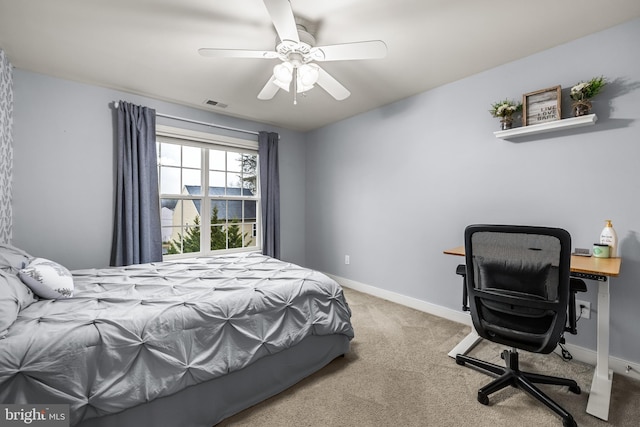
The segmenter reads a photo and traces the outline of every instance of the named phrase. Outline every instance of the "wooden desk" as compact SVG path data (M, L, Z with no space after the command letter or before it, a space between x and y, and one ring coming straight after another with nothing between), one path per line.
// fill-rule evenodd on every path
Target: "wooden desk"
M598 281L597 322L597 337L596 364L586 412L604 420L608 420L613 373L609 366L610 290L609 292L610 277L618 277L621 266L621 258L601 258L576 256L572 255L570 264L571 276ZM457 354L466 354L482 339L472 327L471 333L466 337L452 350L448 354L453 358ZM465 256L464 246L459 246L443 251L446 255Z
M615 277L619 276L621 265L621 258L606 258L588 257L572 255L571 257L570 268L572 273L578 273L573 276L580 276L580 273L586 274L590 274L609 277ZM444 254L460 256L465 256L465 250L464 246L458 246L453 248L445 250Z

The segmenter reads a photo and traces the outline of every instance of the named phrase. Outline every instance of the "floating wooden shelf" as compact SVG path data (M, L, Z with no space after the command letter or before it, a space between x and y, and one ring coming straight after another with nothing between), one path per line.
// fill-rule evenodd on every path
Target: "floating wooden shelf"
M589 115L564 119L532 125L501 131L494 132L494 134L497 138L504 139L510 139L544 133L581 127L585 126L594 125L597 120L596 114L591 114Z

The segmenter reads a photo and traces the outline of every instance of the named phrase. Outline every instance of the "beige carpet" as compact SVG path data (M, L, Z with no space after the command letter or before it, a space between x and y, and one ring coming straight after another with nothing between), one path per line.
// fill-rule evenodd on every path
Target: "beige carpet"
M353 312L352 319L356 336L346 357L337 359L320 371L286 391L222 422L219 426L472 426L562 426L561 419L541 404L521 391L511 387L490 396L490 406L482 405L476 401L477 389L489 382L491 377L467 367L459 366L446 354L470 331L469 327L345 288L345 294ZM556 355L536 355L523 352L521 356L521 369L574 378L583 391L580 395L573 394L564 387L540 385L542 389L574 416L579 426L639 426L640 422L640 382L618 375L614 378L609 422L602 421L585 412L594 367L577 362L566 362ZM501 346L483 342L472 351L471 355L502 364L500 357Z

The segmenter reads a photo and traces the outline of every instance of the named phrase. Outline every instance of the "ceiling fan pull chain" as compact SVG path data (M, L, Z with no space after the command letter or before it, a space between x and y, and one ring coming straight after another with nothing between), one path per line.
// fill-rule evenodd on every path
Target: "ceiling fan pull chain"
M294 66L293 71L293 88L294 102L293 100L294 105L297 105L297 85L298 71L298 67L296 66Z

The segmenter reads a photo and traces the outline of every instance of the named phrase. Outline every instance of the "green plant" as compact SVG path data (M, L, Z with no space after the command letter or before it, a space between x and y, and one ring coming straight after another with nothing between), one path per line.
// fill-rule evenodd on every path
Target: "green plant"
M607 83L606 79L602 76L596 77L586 82L581 82L573 86L570 91L570 96L573 100L578 101L583 101L588 100L594 97L601 92L604 87Z
M503 118L512 116L513 114L522 110L522 103L516 103L515 101L506 99L501 101L493 103L489 111L493 117L499 117Z

